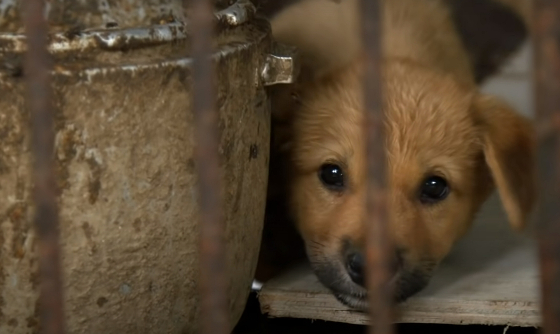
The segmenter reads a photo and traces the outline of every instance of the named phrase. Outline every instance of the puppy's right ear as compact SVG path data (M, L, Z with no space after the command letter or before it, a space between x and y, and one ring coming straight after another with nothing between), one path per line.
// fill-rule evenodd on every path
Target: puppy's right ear
M272 131L272 147L281 151L289 150L292 127L293 116L299 107L299 100L298 83L288 84L275 85L268 88L271 105L272 122L273 126Z
M269 91L272 105L272 114L274 122L274 140L272 144L281 150L289 150L291 134L291 125L294 113L300 108L301 103L299 99L305 89L326 75L348 64L359 56L361 47L360 30L358 15L359 1L355 0L334 1L330 0L298 0L282 10L271 19L272 34L275 40L281 43L298 49L301 68L296 83L287 85L278 85L271 87Z
M281 43L297 47L301 55L302 71L301 75L304 80L313 80L349 63L357 57L361 48L361 37L358 12L359 4L358 0L345 0L341 1L323 0L299 0L279 13L271 19L272 33L274 39Z

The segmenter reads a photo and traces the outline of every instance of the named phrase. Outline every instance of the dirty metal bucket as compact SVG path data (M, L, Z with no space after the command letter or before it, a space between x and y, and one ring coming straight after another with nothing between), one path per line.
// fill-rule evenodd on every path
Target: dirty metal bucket
M184 23L182 1L122 1L103 2L65 1L50 2L46 13L52 29L49 47L54 62L53 81L55 112L55 155L59 193L60 225L66 319L69 333L194 333L198 327L198 214L190 83L192 60L188 57L189 25ZM297 70L289 50L280 48L272 42L268 22L257 17L252 2L241 0L228 7L218 0L216 15L221 27L215 40L217 51L213 56L218 94L221 164L223 176L231 324L235 324L243 310L256 266L264 214L269 159L270 111L265 86L291 81ZM29 114L25 107L22 56L26 47L18 8L20 1L0 0L0 333L32 333L38 330L38 275L35 232L32 227L33 214Z

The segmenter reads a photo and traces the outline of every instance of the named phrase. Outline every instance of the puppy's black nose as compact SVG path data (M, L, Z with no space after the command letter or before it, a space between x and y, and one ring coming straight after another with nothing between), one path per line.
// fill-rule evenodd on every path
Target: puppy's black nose
M346 269L349 275L353 282L365 288L365 259L364 255L360 252L350 252L346 258ZM402 267L403 263L402 257L400 252L396 252L391 260L391 269L394 273Z
M349 275L353 282L361 286L364 286L364 265L365 259L361 252L353 252L348 254L346 258L346 269Z

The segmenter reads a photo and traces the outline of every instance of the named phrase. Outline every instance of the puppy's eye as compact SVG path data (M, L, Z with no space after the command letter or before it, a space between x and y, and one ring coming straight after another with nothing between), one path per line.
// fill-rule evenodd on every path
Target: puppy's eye
M435 203L441 201L445 199L449 193L449 187L447 182L444 178L437 176L430 176L424 180L421 186L420 195L420 199L422 203L428 204Z
M324 164L319 171L319 177L322 182L327 188L335 190L341 190L344 186L344 177L342 169L340 166L333 164Z

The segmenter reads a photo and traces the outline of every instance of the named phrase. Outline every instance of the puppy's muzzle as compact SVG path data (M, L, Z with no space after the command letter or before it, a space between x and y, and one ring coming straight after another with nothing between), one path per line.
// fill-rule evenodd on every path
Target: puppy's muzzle
M345 268L349 276L353 282L365 288L365 274L366 276L365 262L366 260L364 254L360 251L353 248L349 248L346 252L344 259L345 259ZM401 269L403 265L403 261L401 252L395 251L394 255L391 259L390 265L391 275L392 276Z

